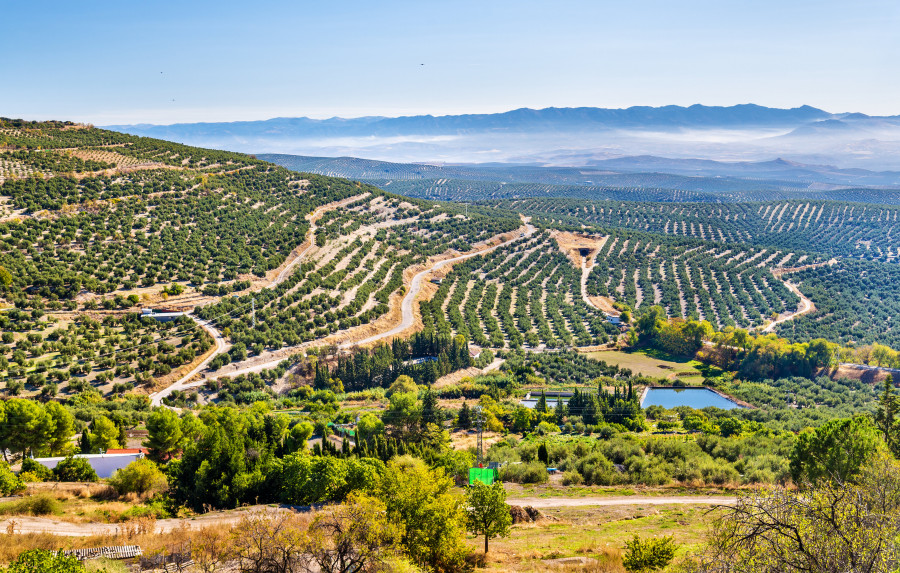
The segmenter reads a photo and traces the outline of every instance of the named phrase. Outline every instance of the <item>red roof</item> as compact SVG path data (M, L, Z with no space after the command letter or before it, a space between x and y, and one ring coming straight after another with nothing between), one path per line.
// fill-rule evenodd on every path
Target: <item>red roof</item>
M141 453L146 455L149 454L149 450L146 448L123 448L119 449L110 449L106 450L105 454L130 454Z

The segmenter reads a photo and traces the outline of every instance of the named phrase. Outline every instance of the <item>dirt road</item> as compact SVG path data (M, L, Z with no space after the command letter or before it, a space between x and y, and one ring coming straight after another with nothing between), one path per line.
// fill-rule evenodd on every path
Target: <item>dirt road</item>
M767 333L773 332L778 325L802 315L812 312L816 310L815 305L794 285L787 281L783 281L785 286L792 292L798 296L801 300L799 305L797 311L779 317L774 321L763 328L760 332Z
M416 298L421 290L423 281L426 276L444 267L472 257L487 253L517 241L521 237L517 235L511 239L488 248L447 259L439 261L429 268L417 273L413 278L409 290L403 299L401 305L402 319L400 324L388 331L371 336L360 341L343 343L339 347L348 348L357 345L363 345L396 335L411 327L414 323L414 303ZM531 236L536 229L530 223L526 223L524 232L525 236Z
M188 373L171 385L160 391L150 395L151 402L152 406L159 406L164 398L170 395L174 390L182 390L200 384L189 384L189 381L197 374L204 370L207 366L214 358L228 350L230 346L219 331L209 323L189 314L187 315L211 335L213 336L216 346L216 350Z
M736 503L736 498L723 496L602 496L577 498L561 497L535 498L533 497L511 498L507 500L509 504L539 508L641 505L730 505ZM71 523L51 518L23 516L0 520L0 531L10 531L11 521L14 533L40 533L45 532L57 535L81 537L96 535L113 535L127 531L128 523L120 524L92 523ZM168 532L181 527L197 529L213 525L219 526L236 524L243 516L252 511L278 512L295 510L289 507L274 507L262 505L229 511L209 513L192 518L170 519L156 520L154 531L158 533Z

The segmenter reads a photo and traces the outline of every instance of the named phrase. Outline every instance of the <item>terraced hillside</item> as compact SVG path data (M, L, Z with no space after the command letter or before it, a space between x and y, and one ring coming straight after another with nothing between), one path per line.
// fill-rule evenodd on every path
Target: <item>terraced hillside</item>
M892 205L800 200L712 205L699 203L670 204L645 202L591 201L564 199L498 201L497 206L568 223L596 225L605 228L621 228L721 242L779 246L794 251L813 251L835 256L894 262L900 253L900 207Z
M782 313L796 310L800 299L772 274L771 269L806 261L806 257L771 249L744 248L728 249L693 240L672 240L639 233L617 233L606 241L587 280L588 293L623 303L639 311L653 305L663 306L669 315L703 319L720 328L727 326L751 327L760 325L767 319Z
M6 213L0 221L0 288L5 309L1 315L0 379L9 394L71 394L93 389L113 393L168 384L210 357L242 357L306 342L372 322L388 313L390 302L403 294L405 274L439 254L471 251L521 227L518 217L473 208L465 215L458 206L410 200L346 180L294 173L245 155L193 148L62 123L0 122L4 144L0 160L35 169L13 169L0 188ZM140 314L147 310L192 311L208 320L201 326L192 317L176 315L167 323Z

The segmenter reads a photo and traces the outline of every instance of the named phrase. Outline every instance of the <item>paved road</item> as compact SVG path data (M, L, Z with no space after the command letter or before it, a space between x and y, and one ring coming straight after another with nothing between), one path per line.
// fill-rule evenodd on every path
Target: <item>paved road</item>
M601 496L576 498L562 497L536 498L531 497L508 499L509 504L539 508L641 505L730 505L736 502L736 497L716 496ZM129 524L85 523L72 523L44 517L19 516L0 520L0 530L9 531L11 522L15 522L13 526L15 533L48 533L65 536L113 535L122 531ZM168 532L184 526L196 529L212 525L228 525L237 523L243 516L252 511L280 512L294 510L288 507L274 507L259 505L232 511L208 513L194 518L170 519L163 519L155 521L155 532L159 533Z

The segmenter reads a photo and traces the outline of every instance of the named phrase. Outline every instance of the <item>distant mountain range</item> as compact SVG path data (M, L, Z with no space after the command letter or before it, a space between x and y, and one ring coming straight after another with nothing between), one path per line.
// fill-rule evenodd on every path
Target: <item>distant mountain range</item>
M516 132L527 131L571 131L605 129L692 128L728 127L733 128L798 126L820 121L846 125L838 120L843 117L851 117L853 121L887 119L900 121L900 117L875 118L861 114L834 114L809 106L787 109L772 108L749 104L726 107L697 105L688 107L676 106L650 107L638 106L624 109L586 108L548 108L537 110L524 108L502 113L435 116L429 115L390 117L333 118L320 120L307 118L277 118L261 121L249 121L160 125L147 124L107 126L111 129L160 138L218 136L222 135L243 136L337 137L356 136L442 135L500 130Z
M466 163L511 162L541 165L593 165L602 160L647 155L685 159L756 162L782 158L802 164L828 164L879 171L900 169L900 116L877 117L858 113L832 113L809 106L781 109L750 104L725 107L697 105L608 109L587 107L573 108L519 109L503 113L435 116L375 117L312 119L306 117L218 123L185 123L169 125L115 125L107 128L132 134L176 141L193 145L248 152L280 153L311 156L351 156L399 162L445 162Z

